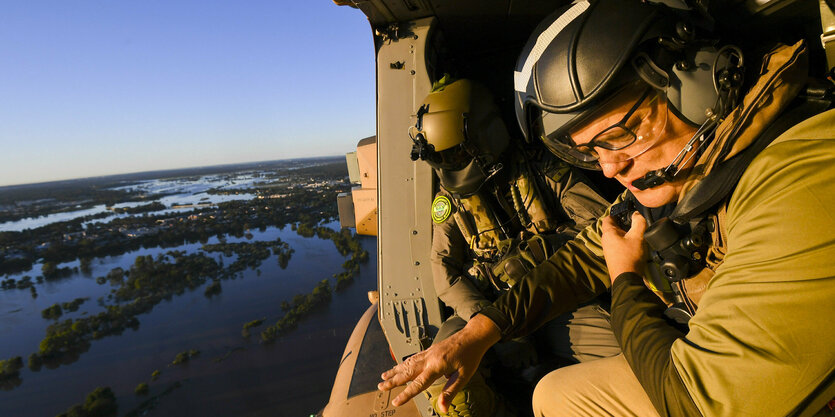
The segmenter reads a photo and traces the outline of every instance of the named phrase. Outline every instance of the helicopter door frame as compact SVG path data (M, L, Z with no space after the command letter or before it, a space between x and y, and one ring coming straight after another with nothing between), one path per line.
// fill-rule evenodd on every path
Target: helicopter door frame
M395 359L398 363L427 347L441 323L440 305L435 291L430 263L432 228L430 209L433 196L432 171L426 164L412 162L409 156L412 145L406 130L416 122L416 109L431 89L426 60L429 35L437 24L436 18L426 18L396 25L385 36L377 34L377 85L378 215L378 259L379 319ZM419 411L425 416L434 415L427 399L419 395L416 399Z

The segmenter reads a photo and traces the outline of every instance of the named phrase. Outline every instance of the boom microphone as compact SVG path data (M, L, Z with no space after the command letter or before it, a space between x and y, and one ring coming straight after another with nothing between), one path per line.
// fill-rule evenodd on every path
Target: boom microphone
M653 188L671 180L672 176L667 173L667 169L660 169L648 172L643 178L640 178L632 182L632 185L639 190L645 190L649 188Z

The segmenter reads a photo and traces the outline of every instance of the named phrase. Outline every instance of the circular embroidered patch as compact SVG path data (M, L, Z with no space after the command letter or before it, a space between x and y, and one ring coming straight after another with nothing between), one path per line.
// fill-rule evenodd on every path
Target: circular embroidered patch
M432 218L433 222L438 224L442 223L448 219L452 211L452 206L450 201L448 197L444 196L439 196L434 199L432 206Z

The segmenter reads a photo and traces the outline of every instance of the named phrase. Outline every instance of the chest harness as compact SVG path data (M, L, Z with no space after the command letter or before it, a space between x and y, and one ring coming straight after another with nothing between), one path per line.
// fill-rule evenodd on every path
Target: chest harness
M548 258L555 248L554 238L550 238L561 222L552 208L557 197L542 192L545 180L544 175L521 156L516 162L516 167L503 178L491 178L475 192L469 195L451 194L456 208L453 217L469 248L474 257L479 279L489 281L495 289L501 289L507 285L511 285L533 267ZM553 174L558 178L568 173L569 167L563 167Z

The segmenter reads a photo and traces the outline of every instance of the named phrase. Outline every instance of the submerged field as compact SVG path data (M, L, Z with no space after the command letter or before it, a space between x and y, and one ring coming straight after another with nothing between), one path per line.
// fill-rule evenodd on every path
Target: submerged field
M23 365L14 375L0 378L0 415L21 416L81 415L87 395L100 387L109 387L119 411L109 415L221 415L228 416L277 415L310 415L326 404L342 349L356 321L368 306L366 292L376 288L376 244L374 238L350 237L357 245L343 239L325 202L336 194L316 199L323 202L316 223L311 223L311 200L304 201L305 207L293 207L293 201L283 200L280 206L289 212L269 219L290 219L294 210L307 215L306 222L253 226L227 232L220 226L209 236L181 239L180 244L126 246L113 255L56 262L38 258L28 268L0 275L5 284L0 292L0 360L21 357ZM201 259L202 272L188 270L185 259ZM148 278L162 270L178 274L157 282ZM260 220L253 216L245 220L256 225ZM310 177L311 182L320 183L324 178ZM73 248L58 253L66 258ZM137 218L155 213L134 214ZM2 255L12 252L7 245ZM331 187L339 183L331 177Z

